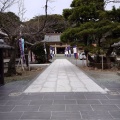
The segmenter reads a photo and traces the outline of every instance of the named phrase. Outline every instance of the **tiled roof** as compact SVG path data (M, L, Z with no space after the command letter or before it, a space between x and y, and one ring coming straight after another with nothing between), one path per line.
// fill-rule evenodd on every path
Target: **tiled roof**
M41 42L60 42L60 35L62 34L58 33L48 33L47 35L46 33L44 40Z
M13 47L6 44L3 39L0 39L0 49L13 49Z
M3 32L2 31L0 28L0 35L5 36L7 36L7 34Z
M117 43L115 43L111 46L114 47L119 47L120 45L120 41Z

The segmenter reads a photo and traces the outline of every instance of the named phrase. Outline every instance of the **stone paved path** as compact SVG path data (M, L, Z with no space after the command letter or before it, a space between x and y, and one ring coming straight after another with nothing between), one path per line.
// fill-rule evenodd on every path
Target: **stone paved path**
M42 92L97 92L106 93L106 91L104 90L99 86L90 78L84 73L74 65L66 59L56 59L43 73L39 76L38 77L25 91L25 93Z
M111 94L109 90L106 94L102 88L101 88L80 70L66 60L57 60L47 68L37 79L40 83L40 79L44 78L44 83L42 80L42 84L41 89L36 89L28 87L25 91L26 86L28 86L29 82L27 81L18 81L12 82L0 87L0 120L120 120L120 93L119 95L120 88L120 84L115 84L111 83L109 88L116 90L113 88L117 87L117 91L116 91ZM84 87L88 84L94 86L93 89L87 89L90 87ZM48 92L49 91L43 88L49 88L51 91L51 88L55 88L53 92ZM55 83L56 88L51 85L51 87L47 87L51 84L51 82ZM57 89L57 86L65 86L66 89L59 87L61 89ZM61 82L59 85L59 80L64 81L62 80L68 81L70 82ZM56 76L52 75L54 71L58 75ZM74 92L71 90L80 90L80 92ZM63 91L67 91L65 92L56 92L58 90ZM97 93L96 91L98 90L95 90L96 86L98 88L99 88ZM75 78L77 79L70 79L71 77L73 78L77 77ZM35 80L30 86L34 84ZM70 87L66 87L67 84ZM79 86L82 85L82 87ZM85 92L82 91L85 90ZM46 74L49 73L51 74ZM40 77L43 76L42 78ZM85 80L84 82L82 81ZM30 91L33 90L35 91ZM74 84L73 81L74 80Z
M0 120L120 120L120 95L112 95L97 93L90 93L84 92L86 93L74 92L67 92L43 93L38 93L15 95L16 96L6 93L9 91L7 91L10 87L9 85L9 88L6 88L6 92L5 94L5 90L0 90Z

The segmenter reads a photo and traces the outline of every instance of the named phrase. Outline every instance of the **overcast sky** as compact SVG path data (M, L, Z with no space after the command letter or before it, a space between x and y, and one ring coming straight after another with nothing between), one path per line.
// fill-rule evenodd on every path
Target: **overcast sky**
M25 15L24 13L24 18L27 20L31 19L36 16L40 15L44 15L45 14L44 9L45 4L46 0L23 0L24 2L24 6L26 10ZM48 14L62 14L63 9L68 8L70 8L70 5L73 0L50 0L54 2L48 2ZM108 10L110 10L113 5L114 7L114 5L118 8L120 5L120 3L112 4L114 3L109 3L106 8ZM14 12L17 14L18 14L18 7L17 5L13 5L15 6L11 6L13 7L8 10L12 10L10 11Z

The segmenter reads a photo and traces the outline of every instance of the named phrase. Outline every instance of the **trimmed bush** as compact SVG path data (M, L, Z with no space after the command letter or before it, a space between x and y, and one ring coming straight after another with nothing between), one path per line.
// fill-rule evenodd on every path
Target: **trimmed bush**
M45 63L49 62L49 54L50 56L49 48L48 44L45 43L46 53L45 55L44 43L38 43L36 44L33 46L32 45L32 50L35 55L35 58L38 63Z

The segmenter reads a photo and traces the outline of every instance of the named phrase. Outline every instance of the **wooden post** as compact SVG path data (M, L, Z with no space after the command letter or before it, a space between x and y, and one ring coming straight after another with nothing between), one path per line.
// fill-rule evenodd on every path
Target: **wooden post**
M86 65L88 68L88 55L87 53L86 60Z
M3 55L3 49L0 49L0 85L4 85L4 68Z

